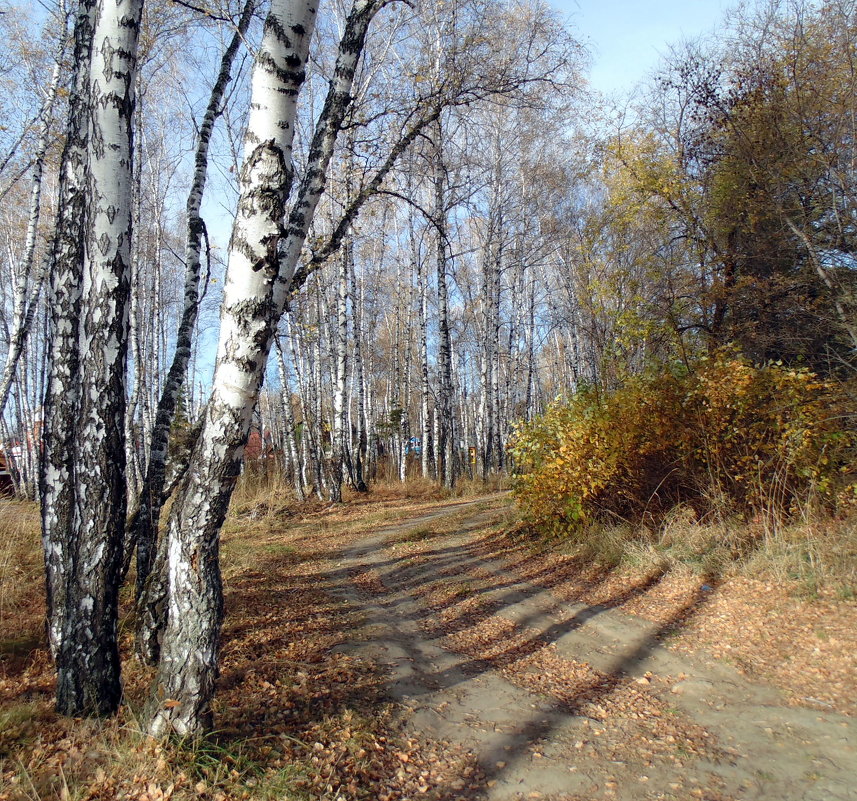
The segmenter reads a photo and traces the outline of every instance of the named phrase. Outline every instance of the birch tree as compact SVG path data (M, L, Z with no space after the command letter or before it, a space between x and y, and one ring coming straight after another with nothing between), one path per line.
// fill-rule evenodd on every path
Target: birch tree
M169 436L180 391L186 380L193 344L193 335L198 315L200 278L202 271L204 238L207 234L201 210L208 169L208 153L214 126L221 112L223 100L231 77L232 65L251 20L256 4L255 0L247 0L235 31L221 59L220 66L198 134L194 156L194 174L186 205L185 271L183 307L177 333L174 354L157 407L148 456L146 474L129 534L129 548L137 547L137 601L143 600L143 591L154 561L159 519L163 501ZM156 656L151 648L143 645L144 658L152 662Z
M63 638L68 576L71 568L72 546L70 534L73 519L75 486L74 451L79 365L78 322L84 255L82 244L85 233L89 127L87 116L89 107L89 65L92 43L95 1L80 3L75 19L73 57L75 67L71 82L65 145L61 160L58 210L50 271L50 307L49 352L50 367L44 407L43 449L40 485L43 548L46 562L47 612L48 639L53 657L57 659Z
M232 237L221 319L221 331L212 392L185 482L179 492L168 523L169 603L156 688L156 697L177 702L158 704L149 730L154 734L197 734L208 724L217 666L218 641L222 614L222 593L218 561L218 535L239 470L252 412L261 386L264 368L304 241L326 181L327 170L348 105L353 78L371 20L385 1L357 0L352 7L339 48L336 70L312 140L308 164L284 228L282 224L293 178L292 145L297 106L317 11L316 0L274 0L265 25L263 40L255 62L238 211Z
M76 24L75 56L79 58L70 108L68 143L64 155L64 187L52 275L53 334L51 376L47 399L45 463L42 487L42 509L48 580L51 637L57 665L57 709L68 715L105 714L117 708L121 693L117 638L118 594L126 503L124 476L124 421L131 227L132 127L137 44L142 6L141 0L120 0L116 2L82 3Z

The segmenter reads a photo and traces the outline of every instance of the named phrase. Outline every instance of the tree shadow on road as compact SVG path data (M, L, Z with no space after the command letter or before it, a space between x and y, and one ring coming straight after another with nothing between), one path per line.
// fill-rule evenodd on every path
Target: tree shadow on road
M514 666L538 655L595 618L655 588L664 575L657 571L622 588L597 604L584 605L568 615L568 602L552 596L549 590L568 577L557 578L548 565L537 570L528 564L525 580L501 564L486 559L486 542L444 544L441 533L431 532L431 546L414 555L378 551L387 528L350 553L353 558L344 564L336 547L300 554L300 558L271 559L231 581L226 605L243 611L228 617L224 633L224 672L221 681L219 722L232 738L247 738L265 730L267 739L305 739L318 723L353 715L368 719L382 707L387 696L386 678L370 660L348 658L348 642L372 640L372 624L382 621L419 634L416 641L401 633L396 638L417 673L416 683L427 695L453 688L492 670L514 680ZM435 777L427 797L440 800L483 796L490 784L502 778L510 753L522 754L538 746L574 717L588 718L591 709L629 683L629 677L667 635L687 624L711 595L701 589L659 626L650 628L632 647L619 651L606 671L595 671L558 696L541 696L544 702L522 714L514 729L478 752L478 772L473 758L458 751L448 759L455 771ZM480 627L514 607L516 628L524 634L511 639L502 633L482 641L477 651L459 653L439 671L427 664L418 640L425 638L437 642ZM420 757L407 755L408 762L384 761L375 766L375 781L392 785L408 781L408 770L420 765ZM437 599L425 590L470 576L465 594ZM355 575L370 570L378 580L375 592L355 592ZM396 741L394 718L384 718L381 737ZM589 575L587 587L596 591L608 576ZM460 526L456 533L475 533L485 522ZM428 745L428 751L446 749L446 745ZM462 786L461 774L471 772Z

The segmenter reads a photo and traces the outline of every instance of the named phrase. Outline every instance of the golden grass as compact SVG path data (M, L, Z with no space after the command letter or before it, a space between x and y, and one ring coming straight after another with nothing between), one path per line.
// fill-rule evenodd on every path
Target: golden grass
M41 595L43 587L42 571L43 565L41 550L38 507L34 502L2 498L0 502L0 638L12 636L16 631L15 618Z
M691 509L676 506L657 529L621 522L614 524L592 523L566 540L559 536L547 539L533 532L535 546L548 545L608 568L620 566L663 572L687 570L698 575L712 577L740 576L764 579L792 585L796 592L812 596L821 592L847 599L857 596L857 513L841 519L822 515L773 527L763 520L747 521L738 516L712 521L699 521Z
M384 677L332 649L360 622L359 614L324 593L317 578L336 565L343 545L357 536L445 504L442 493L428 482L382 485L367 494L346 493L346 504L334 505L316 500L300 503L276 472L249 471L239 482L223 532L222 560L228 613L223 640L223 675L215 706L219 731L198 743L156 743L144 734L145 709L152 672L131 658L130 628L120 621L125 699L118 716L101 721L69 720L53 712L54 676L44 637L44 591L38 508L32 503L5 501L0 506L0 801L24 801L127 798L142 801L206 799L213 801L266 801L270 799L373 798L398 785L391 799L416 793L412 777L396 778L402 763L395 754L414 752L408 765L421 763L413 747L399 741L390 710L383 703Z

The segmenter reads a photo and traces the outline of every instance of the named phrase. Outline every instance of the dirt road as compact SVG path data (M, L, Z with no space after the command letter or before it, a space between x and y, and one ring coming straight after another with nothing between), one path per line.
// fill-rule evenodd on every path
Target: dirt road
M361 610L365 623L345 648L388 668L390 696L402 706L403 724L415 736L447 741L472 751L482 775L460 780L461 796L501 800L524 798L571 799L676 799L795 801L845 801L857 798L857 719L787 704L777 689L750 682L733 668L704 654L681 654L664 644L667 629L609 607L568 603L537 582L521 580L510 563L492 554L473 536L498 518L475 503L444 508L378 531L350 546L330 580L336 594Z

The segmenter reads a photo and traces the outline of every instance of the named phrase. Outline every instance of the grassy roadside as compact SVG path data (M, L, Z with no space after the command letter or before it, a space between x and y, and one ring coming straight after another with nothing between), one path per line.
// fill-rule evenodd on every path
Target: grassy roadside
M89 722L62 718L53 713L54 678L43 635L44 597L37 508L32 504L7 502L0 511L0 801L48 799L197 799L260 801L271 799L399 799L415 795L436 800L457 797L449 783L471 769L464 758L441 744L401 739L395 711L384 698L384 678L373 665L338 652L336 647L362 625L361 615L330 592L341 545L368 531L449 503L426 484L410 488L384 487L336 508L320 503L297 504L280 485L258 481L237 491L223 535L223 568L227 615L223 633L222 668L215 708L217 731L200 743L156 743L142 733L143 713L151 672L129 657L131 622L127 596L121 624L125 699L118 717Z
M676 507L656 529L627 523L608 524L592 523L569 537L546 537L518 520L511 524L514 538L522 542L528 541L536 549L547 547L606 568L620 568L649 572L687 571L712 581L740 577L776 582L789 588L790 592L809 599L834 598L847 601L857 597L857 516L809 518L775 526L760 520L748 522L738 517L711 522L697 521L692 510Z

